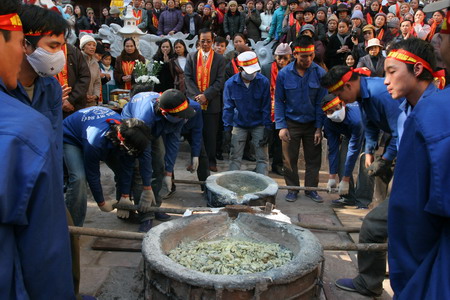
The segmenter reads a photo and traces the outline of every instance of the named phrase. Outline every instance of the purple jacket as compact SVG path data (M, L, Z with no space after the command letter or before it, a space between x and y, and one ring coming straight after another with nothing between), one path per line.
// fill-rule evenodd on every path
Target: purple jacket
M183 24L183 17L181 11L176 9L169 9L162 12L159 18L158 32L156 33L159 35L167 35L170 31L174 31L176 32L181 31Z

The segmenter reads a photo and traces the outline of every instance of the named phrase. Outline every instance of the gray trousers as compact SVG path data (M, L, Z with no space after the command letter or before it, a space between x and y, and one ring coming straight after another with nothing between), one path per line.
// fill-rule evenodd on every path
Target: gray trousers
M359 275L353 279L353 283L356 289L362 294L371 296L380 295L383 290L382 284L385 276L386 268L386 252L382 251L378 252L374 251L358 251L358 261ZM386 243L388 234L387 229L387 223L389 200L388 198L368 213L364 219L359 236L359 243Z
M256 172L264 175L268 175L268 166L269 162L268 147L267 145L263 146L264 147L259 146L259 142L263 139L264 131L264 126L259 126L252 128L244 128L234 127L232 131L231 145L230 152L230 163L229 170L240 170L243 155L245 146L247 139L249 133L252 137L251 141L254 146L255 150L256 162Z

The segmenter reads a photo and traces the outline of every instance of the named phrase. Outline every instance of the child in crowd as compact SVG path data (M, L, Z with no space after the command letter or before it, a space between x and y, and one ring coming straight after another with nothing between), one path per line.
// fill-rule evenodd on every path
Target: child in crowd
M103 103L106 104L110 101L110 92L118 87L116 85L115 83L114 76L113 77L114 68L111 63L112 61L112 57L110 52L105 52L102 56L101 61L100 59L99 65L101 73L102 85L102 89Z

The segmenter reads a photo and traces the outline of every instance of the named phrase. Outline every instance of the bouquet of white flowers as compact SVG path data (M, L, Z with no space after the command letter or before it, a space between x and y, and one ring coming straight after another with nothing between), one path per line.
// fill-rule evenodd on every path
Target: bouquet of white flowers
M135 61L134 71L135 79L136 83L141 84L159 84L160 82L157 76L160 71L162 67L163 62L155 61L152 63L148 60L144 63L138 60Z

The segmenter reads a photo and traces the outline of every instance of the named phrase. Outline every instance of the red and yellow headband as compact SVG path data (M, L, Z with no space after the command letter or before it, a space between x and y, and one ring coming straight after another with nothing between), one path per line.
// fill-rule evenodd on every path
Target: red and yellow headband
M175 108L165 109L161 108L162 111L164 112L174 114L183 111L189 107L189 104L187 100L185 100L185 101L176 107Z
M294 53L305 53L314 52L315 50L315 46L313 45L311 45L307 47L302 47L298 46L294 47Z
M22 24L20 17L15 13L11 13L13 14L1 15L0 16L0 28L1 30L12 31L23 31Z
M342 102L339 97L335 97L334 99L322 106L322 110L325 112L333 107L334 107Z
M355 68L357 69L352 69L343 75L339 81L337 83L330 87L328 87L328 92L331 93L337 90L350 80L354 72L362 75L370 76L371 72L370 70L363 68Z
M254 58L246 61L242 61L238 60L238 66L244 67L256 64L258 63L258 58L256 57Z
M26 36L39 36L52 35L52 32L48 31L49 32L35 31L36 32L31 31L23 34Z
M443 89L445 85L445 71L443 70L438 71L434 72L432 69L430 64L426 61L410 52L403 49L395 49L390 51L387 57L387 58L391 58L404 63L408 64L412 64L421 63L425 69L429 71L436 80L439 81L439 89Z

